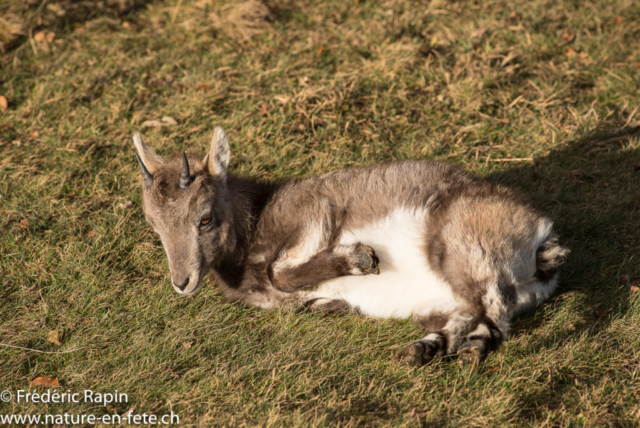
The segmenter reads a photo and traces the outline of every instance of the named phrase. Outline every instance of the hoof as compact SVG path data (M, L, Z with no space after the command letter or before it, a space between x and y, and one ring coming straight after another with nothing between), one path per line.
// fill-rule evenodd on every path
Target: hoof
M424 345L420 342L414 342L402 350L394 359L397 363L414 366L420 366L426 363L424 356L423 356L426 350Z
M487 355L486 350L486 346L485 341L481 340L471 340L466 342L461 345L457 352L458 356L458 361L461 366L465 366L478 367L481 362L485 359Z
M375 253L374 249L372 247L360 244L358 244L355 249L356 262L356 266L359 271L363 274L373 274L377 275L380 273L379 264L379 259Z
M428 363L437 355L437 345L432 342L418 341L412 343L401 351L394 359L395 362L400 364L414 366L418 367Z

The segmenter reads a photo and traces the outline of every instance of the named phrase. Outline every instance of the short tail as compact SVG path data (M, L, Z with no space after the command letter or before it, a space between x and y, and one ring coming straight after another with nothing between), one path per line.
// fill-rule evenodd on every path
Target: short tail
M561 246L558 242L558 238L554 235L549 235L544 241L536 250L536 278L544 282L548 282L555 277L560 266L564 264L570 252L568 248Z

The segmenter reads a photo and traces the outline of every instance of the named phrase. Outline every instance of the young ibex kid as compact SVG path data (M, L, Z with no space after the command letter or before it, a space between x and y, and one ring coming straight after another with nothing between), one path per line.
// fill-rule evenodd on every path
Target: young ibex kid
M138 132L133 136L143 177L143 209L147 221L160 237L167 255L174 289L180 294L192 294L199 290L203 277L210 271L228 299L268 309L292 303L307 310L339 313L353 311L375 317L411 318L430 333L399 352L398 361L420 366L439 356L457 352L462 363L477 364L507 338L510 318L516 313L545 301L556 288L557 272L570 251L558 244L551 222L508 189L485 182L453 166L431 161L405 161L363 168L339 170L321 176L270 183L236 176L228 172L231 151L224 131L216 127L209 153L202 159L190 153L166 162L146 146Z

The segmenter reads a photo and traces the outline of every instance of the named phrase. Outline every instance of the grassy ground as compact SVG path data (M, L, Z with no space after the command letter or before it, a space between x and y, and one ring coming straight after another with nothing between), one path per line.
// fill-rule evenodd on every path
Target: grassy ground
M59 378L64 391L127 392L130 402L110 405L0 403L0 413L164 413L174 410L183 425L254 426L637 426L640 422L640 296L618 279L623 273L640 279L640 138L640 4L634 0L431 1L218 2L214 0L109 1L79 13L77 3L1 0L0 94L8 100L0 118L0 390L25 389L36 376ZM476 371L443 360L417 370L392 365L391 356L420 334L409 321L327 317L250 309L226 303L210 279L195 298L182 298L170 288L167 264L159 241L144 222L140 206L139 173L130 136L137 129L160 154L169 156L184 148L204 153L214 125L223 125L232 140L234 172L265 177L300 176L347 166L408 158L434 158L458 164L490 179L521 189L555 220L563 241L573 250L557 297L514 322L511 339ZM144 121L173 116L178 125L144 129ZM52 329L58 332L60 346L47 339ZM52 352L45 354L6 345Z

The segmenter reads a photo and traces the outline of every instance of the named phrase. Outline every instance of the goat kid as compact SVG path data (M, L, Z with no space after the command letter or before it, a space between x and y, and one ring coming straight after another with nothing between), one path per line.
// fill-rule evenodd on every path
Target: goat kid
M342 313L353 311L373 317L411 318L430 333L403 349L395 359L406 364L422 365L437 357L457 352L460 362L476 365L507 338L510 319L517 313L546 301L557 285L557 272L570 251L559 245L550 221L508 188L490 184L453 166L433 161L407 161L334 171L318 177L268 182L235 176L228 172L230 153L228 139L221 128L215 128L209 153L202 159L190 153L166 162L146 145L138 132L133 137L143 177L143 208L146 220L160 237L168 258L174 290L184 295L198 292L203 278L210 271L228 299L268 309L294 304L308 311Z

